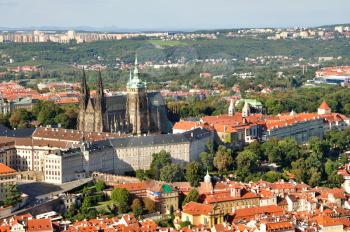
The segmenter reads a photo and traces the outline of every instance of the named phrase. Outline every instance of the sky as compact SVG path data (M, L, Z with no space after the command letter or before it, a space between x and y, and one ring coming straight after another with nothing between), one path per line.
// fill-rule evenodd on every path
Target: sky
M124 29L162 30L193 29L213 29L255 27L280 27L313 26L335 24L350 23L350 0L0 0L0 27L36 27L45 26L75 28L81 26L97 27L101 28L112 27Z

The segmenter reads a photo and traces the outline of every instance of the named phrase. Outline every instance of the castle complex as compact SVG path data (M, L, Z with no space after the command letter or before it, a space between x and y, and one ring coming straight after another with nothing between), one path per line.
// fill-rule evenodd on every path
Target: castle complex
M146 83L142 81L139 77L138 63L136 57L133 75L130 72L130 78L127 84L127 93L125 94L104 97L104 92L101 74L100 72L97 83L97 92L95 97L91 97L89 88L87 84L85 72L83 74L81 89L80 110L78 120L78 128L80 131L95 132L110 132L137 135L159 133L168 133L172 124L168 121L166 104L161 96L158 92L147 92L146 87Z

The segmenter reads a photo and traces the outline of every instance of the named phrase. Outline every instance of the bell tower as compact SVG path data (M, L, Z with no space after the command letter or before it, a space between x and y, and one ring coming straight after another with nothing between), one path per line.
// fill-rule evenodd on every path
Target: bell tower
M146 87L146 83L139 79L138 61L136 56L135 60L135 64L133 74L133 76L130 71L130 76L129 80L127 84L127 117L129 128L132 134L137 135L145 134L149 132L148 113L148 105Z

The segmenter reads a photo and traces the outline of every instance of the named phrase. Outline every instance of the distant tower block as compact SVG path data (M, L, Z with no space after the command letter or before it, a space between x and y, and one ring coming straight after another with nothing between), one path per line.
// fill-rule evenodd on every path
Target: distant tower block
M235 110L234 101L232 98L230 101L230 104L228 110L228 114L229 116L233 116L235 114Z

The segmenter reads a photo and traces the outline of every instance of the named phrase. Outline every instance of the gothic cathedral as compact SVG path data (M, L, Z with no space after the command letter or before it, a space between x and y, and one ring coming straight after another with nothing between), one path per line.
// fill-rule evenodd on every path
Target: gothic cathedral
M167 116L167 110L166 105L159 92L147 92L146 87L146 83L139 78L138 62L136 57L133 75L130 71L130 77L127 86L127 93L104 97L104 92L101 74L99 71L97 86L97 92L94 98L90 96L90 91L88 87L85 72L83 72L81 87L80 112L78 118L78 129L82 131L93 132L105 132L129 134L138 135L154 133L168 133L171 128L171 124Z

